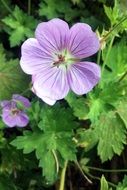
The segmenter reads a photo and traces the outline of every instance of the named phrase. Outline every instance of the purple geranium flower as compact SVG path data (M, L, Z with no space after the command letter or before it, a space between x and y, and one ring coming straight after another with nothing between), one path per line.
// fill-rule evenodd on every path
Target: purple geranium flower
M30 107L30 103L28 99L20 95L16 94L12 96L12 100L8 101L9 100L5 100L1 102L2 112L2 119L5 124L9 127L13 127L17 126L20 127L24 127L28 124L29 120L29 119L25 111L25 109Z
M31 38L25 41L22 46L22 55L20 64L23 70L28 74L32 75L33 88L32 89L36 95L40 97L44 101L52 106L57 100L62 99L68 94L69 90L71 90L79 95L85 94L92 90L92 89L98 82L100 78L100 67L94 63L81 60L94 54L98 51L100 46L99 41L96 35L91 29L89 25L82 23L78 23L73 26L69 29L68 25L65 21L58 19L53 19L49 21L41 23L37 26L35 33L35 38Z

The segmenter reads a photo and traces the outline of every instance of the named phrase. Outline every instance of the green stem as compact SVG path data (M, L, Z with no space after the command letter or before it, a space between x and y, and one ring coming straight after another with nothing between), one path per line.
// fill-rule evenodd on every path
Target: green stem
M8 5L4 0L1 0L1 1L6 9L13 15L13 12Z
M105 67L110 53L113 43L115 36L113 37L112 38L110 42L106 56L102 67L102 75L104 71L104 69Z
M53 155L56 163L56 171L58 175L59 169L59 164L55 150L52 150Z
M100 62L101 54L101 50L100 48L98 54L97 59L97 63L99 66Z
M100 181L101 179L101 178L93 175L89 173L86 174L90 177L90 178L95 179ZM118 186L113 183L108 181L107 181L107 183L111 186L116 188Z
M88 176L93 179L99 180L100 182L101 178L93 175L85 171L85 172L87 175ZM79 163L77 161L76 164L82 173L84 177L85 176L86 179L86 176L83 171ZM109 185L116 188L117 186L111 182L107 181ZM91 181L90 181L91 183L93 182ZM88 166L88 168L89 168L89 167Z
M102 39L102 41L105 41L116 28L124 22L127 18L127 16L122 19L121 20L121 21L112 28Z
M32 14L31 13L31 0L28 0L28 15Z
M62 170L61 174L60 183L59 190L64 190L65 180L66 171L68 162L69 161L65 161L64 168Z
M75 162L80 171L84 177L88 182L92 184L92 182L84 173L79 163L77 162Z
M112 173L115 172L115 173L122 172L127 172L127 169L112 169L114 170L107 169L99 168L88 166L87 167L87 168L93 170L103 172L108 172Z
M118 81L119 82L120 82L124 79L127 74L127 70L121 77Z
M19 94L21 95L23 95L32 89L30 88L28 88L21 93Z

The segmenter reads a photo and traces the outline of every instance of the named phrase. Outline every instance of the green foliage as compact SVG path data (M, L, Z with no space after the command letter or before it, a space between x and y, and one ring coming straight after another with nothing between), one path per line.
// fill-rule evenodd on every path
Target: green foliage
M114 153L120 155L124 148L124 144L126 144L126 134L127 118L126 113L127 107L126 109L127 101L126 96L127 92L126 87L126 80L118 82L127 70L126 65L127 67L126 61L127 57L126 50L126 41L121 41L114 45L110 51L109 55L106 62L108 67L111 71L107 71L107 67L105 70L106 71L102 79L100 86L87 96L86 103L88 107L86 115L83 119L89 119L91 122L91 128L84 130L78 130L78 135L79 146L84 147L87 152L97 144L98 155L100 156L102 162L106 161L113 158ZM78 109L78 113L83 113L82 104L77 104L79 105ZM76 105L76 98L74 102L69 100L72 108ZM105 61L107 48L102 56Z
M41 0L39 11L39 15L41 16L45 16L47 19L58 18L56 17L63 18L67 21L72 22L72 20L73 20L79 17L80 15L85 16L86 14L86 13L83 8L84 8L84 4L81 4L80 6L80 1L78 0L73 0L73 4L71 2L71 1L66 0L62 0L58 2L58 0L43 0L42 2ZM72 5L74 4L78 4L79 7L75 7Z
M104 10L106 14L110 21L112 27L119 23L119 21L120 21L127 16L127 12L125 8L127 4L126 3L124 0L120 1L121 0L114 0L114 7L112 7L114 8L108 7L104 5ZM126 20L120 25L119 30L120 31L122 32L127 29L127 20ZM118 34L117 30L116 32L116 36Z
M98 150L98 154L100 157L102 162L107 161L107 160L112 158L114 154L114 153L120 155L124 147L124 144L126 144L126 130L124 124L117 114L114 113L116 112L111 111L107 114L106 112L101 114L99 120L92 125L91 128L91 129L86 130L78 131L78 138L79 144L80 146L85 148L85 151L89 151L92 148L98 143L97 150Z
M99 142L98 143L98 153L102 161L103 162L107 160L112 158L114 154L115 153L119 155L120 155L124 147L123 145L126 144L126 131L124 125L121 121L119 117L113 111L106 113L101 115L101 116L98 122L96 123L95 128L95 132L98 137Z
M10 97L14 94L23 92L27 87L28 89L28 79L22 71L19 65L19 63L17 59L11 59L9 60L7 59L3 48L1 44L0 49L0 90L0 100L12 98ZM21 84L22 88L20 86Z
M87 165L89 162L90 161L88 157L87 159L86 157L82 159L81 159L80 163L81 167L83 170L84 171L87 173L89 173L89 169L88 169Z
M45 0L40 3L39 15L41 16L45 16L49 19L51 19L57 17L61 15L61 17L63 13L65 13L68 8L70 8L71 3L70 2L66 0L66 1L61 0L60 2L59 0L59 4L57 0L51 1L53 0Z
M74 115L80 119L87 119L87 115L89 110L89 107L88 107L86 99L83 97L78 97L74 94L73 93L69 93L66 98L66 102L67 101L69 105L72 109L74 113Z
M39 101L33 101L32 103L31 101L31 106L28 110L30 121L31 126L32 128L36 128L36 126L37 126L39 121L40 121L42 116L41 116L40 112L41 114L41 106Z
M1 9L0 19L7 15L8 14L8 10L6 9L5 8L5 7L3 3L0 3L0 11ZM6 4L7 3L9 7L11 7L11 3L10 0L6 0ZM2 27L0 27L0 31L2 31Z
M0 189L3 190L18 190L18 189L14 184L11 179L7 176L0 175Z
M70 0L75 4L81 3L80 2L81 0Z
M26 39L34 36L34 32L36 28L37 23L44 22L53 18L60 18L69 22L69 26L78 22L89 23L93 29L97 29L100 35L101 40L104 41L105 46L101 52L99 60L98 54L98 64L103 67L100 83L89 93L83 96L78 96L71 92L67 96L65 101L60 100L60 104L56 103L53 107L47 106L38 98L33 94L29 92L28 97L31 102L31 106L27 111L30 120L27 128L5 128L4 124L1 119L0 124L0 190L43 190L50 189L51 184L58 180L61 175L61 170L63 169L65 161L69 161L66 174L65 188L68 189L70 185L74 189L84 187L88 189L99 189L99 184L95 187L94 178L93 174L97 180L102 175L100 182L100 190L111 190L108 175L103 176L101 172L98 176L98 172L91 173L90 166L104 168L103 162L108 161L108 166L113 165L110 161L116 153L119 160L116 167L120 168L126 166L126 156L123 163L124 152L126 152L127 136L127 82L126 78L127 74L127 39L126 35L127 25L127 20L121 22L127 15L127 4L126 0L95 0L91 1L71 0L56 0L22 1L2 0L0 6L0 43L4 45L0 47L0 100L11 98L12 94L23 93L28 87L29 81L20 69L18 58L20 58L20 47L22 42ZM87 186L85 179L83 182L78 179L79 171L75 168L74 163L77 159L86 175L91 176L93 184ZM115 190L127 190L127 177L125 176L123 182L119 182ZM97 62L95 55L89 61ZM122 176L122 173L116 174L119 180ZM23 109L22 104L18 104L19 109ZM113 45L109 42L114 38ZM57 185L58 181L54 187L58 189Z
M125 174L123 181L121 183L120 181L117 187L116 190L127 190L127 176Z
M98 141L98 137L94 130L90 128L91 129L84 129L86 130L80 129L77 131L77 137L78 143L80 147L85 148L85 151L89 151L91 149L96 145Z
M31 16L29 16L25 13L17 6L16 5L12 15L11 14L3 19L1 20L8 26L7 30L5 27L5 30L9 33L10 37L9 38L11 47L13 47L20 44L23 40L25 40L26 37L33 37L33 31L35 28L37 24L37 21Z
M119 15L119 9L118 2L119 1L115 0L114 7L113 8L109 7L108 7L104 5L104 8L105 12L111 23L111 25L115 25L118 21Z
M97 122L101 113L104 111L105 111L106 107L105 109L105 101L104 103L103 99L94 97L91 96L89 99L89 110L88 117L91 121L93 123Z
M124 100L119 102L117 106L116 104L116 108L117 112L123 121L125 125L126 129L127 127L127 100L126 99Z
M11 144L15 146L19 149L23 149L24 154L32 152L34 149L36 152L36 156L38 160L39 158L39 166L43 168L43 176L45 176L48 183L53 183L56 178L60 167L64 160L76 160L76 145L73 139L74 134L72 130L76 128L77 124L73 121L75 119L74 118L70 110L71 109L67 109L60 107L59 105L50 109L48 106L43 107L43 108L40 114L42 117L41 116L41 121L39 123L39 128L42 130L36 129L36 130L32 132L28 131L24 131L24 135L22 136L17 137L16 139L11 142Z
M107 181L106 180L104 176L102 176L101 179L101 186L100 190L109 190Z
M127 40L125 39L121 40L118 44L117 42L112 48L106 61L106 64L111 71L108 74L109 78L108 80L112 81L113 77L114 79L114 80L123 75L124 73L127 69L127 51L126 53L127 45ZM106 48L103 53L103 60L105 60L107 53L108 50ZM106 78L107 73L105 73L105 81L107 77Z

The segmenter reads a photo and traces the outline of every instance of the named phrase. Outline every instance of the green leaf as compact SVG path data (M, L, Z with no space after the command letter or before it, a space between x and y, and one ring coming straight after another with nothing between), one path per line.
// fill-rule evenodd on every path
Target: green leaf
M18 149L23 149L23 152L26 154L31 152L35 150L36 150L36 155L39 160L39 166L42 167L43 167L43 174L46 178L46 180L50 183L52 183L56 178L56 165L55 160L52 151L48 145L48 143L51 143L53 142L50 142L51 138L50 135L52 134L46 135L45 135L41 132L40 131L36 132L32 132L26 131L24 132L24 136L20 136L16 138L16 139L11 142L11 145L15 146ZM48 138L48 142L47 141Z
M56 163L56 162L54 158L53 152L52 151L48 151L44 153L45 155L46 156L41 156L40 163L39 161L39 166L43 168L43 172L45 176L48 176L48 181L51 182L56 178L58 170L57 172ZM38 154L39 158L40 158L40 157Z
M116 190L127 190L127 176L125 174L123 181L118 183L118 186L117 186Z
M119 102L125 95L126 84L117 82L112 82L110 81L109 83L105 83L103 84L103 88L100 92L99 97L103 103L107 104L108 106L109 104L114 106L117 103L115 102Z
M98 138L98 144L97 151L98 149L98 154L103 162L109 160L113 157L114 153L118 155L120 155L124 147L124 144L126 144L126 130L124 125L122 121L116 113L112 111L109 111L107 115L107 113L102 113L99 121L97 122L96 123L94 127L94 131Z
M101 189L99 190L109 190L107 181L106 180L104 176L102 174L101 181Z
M80 119L84 119L84 120L88 118L88 116L87 116L89 111L88 102L86 98L82 97L78 97L73 93L69 93L66 98L65 98L69 105L72 109L74 113L74 115Z
M80 160L80 162L81 167L84 171L85 173L89 173L89 168L87 166L88 162L89 164L90 159L86 157Z
M57 105L53 107L45 106L44 106L40 114L41 116L41 120L39 124L39 129L36 128L36 130L32 132L28 131L25 131L23 136L19 136L10 143L18 149L23 149L24 154L25 153L29 153L35 150L37 159L39 159L39 166L43 168L43 174L48 182L51 183L56 179L59 169L61 165L61 160L69 160L73 161L76 160L76 145L73 139L74 135L73 128L74 130L77 126L78 125L74 122L74 118L72 114L70 109L66 109Z
M106 14L110 21L112 27L118 24L121 20L127 16L127 12L126 8L127 4L126 0L114 0L114 6L113 8L109 7L108 7L104 5L104 10ZM119 32L123 32L125 30L126 32L127 26L127 20L125 20L125 21L121 23L119 27L117 27L116 36L118 33Z
M111 25L113 25L117 23L117 19L119 18L119 9L118 2L119 1L115 0L114 7L113 8L109 7L108 7L104 5L104 10L111 23Z
M62 17L62 13L65 13L70 7L71 3L68 1L66 0L62 1L64 0L59 1L59 4L57 0L51 1L53 0L44 0L44 1L40 3L39 15L41 16L45 16L49 19L55 18L56 17L60 17L60 14Z
M33 18L35 17L30 16L25 13L17 6L15 6L15 8L13 12L13 15L10 15L6 17L3 19L1 20L9 27L9 31L7 28L6 32L9 33L10 37L9 38L11 46L12 47L13 47L20 44L23 40L25 40L26 37L33 37L33 31L35 28L37 24L37 21Z
M0 8L1 12L0 16L0 20L8 14L8 10L6 9L5 8L4 4L2 3L0 3ZM12 4L10 0L6 0L7 5L10 7L12 6ZM0 27L0 31L4 28Z
M45 132L50 131L48 132L53 131L59 132L64 131L71 131L76 128L77 128L78 125L77 124L74 120L75 120L75 117L74 117L70 108L61 107L58 103L56 106L52 107L51 107L47 105L43 106L43 108L40 114L42 115L42 118L40 123L39 124L39 128Z
M38 123L41 119L42 117L40 113L41 113L41 109L40 102L38 101L32 101L31 104L30 108L26 111L28 111L28 113L30 120L31 127L37 128L36 127L37 124L38 126Z
M98 140L97 135L93 129L89 128L90 129L80 129L77 131L77 135L78 145L81 147L85 148L85 151L89 151L91 149L97 144Z
M123 101L119 101L119 102L116 106L116 108L117 112L123 121L125 125L126 129L127 127L127 100L125 99L121 100Z
M123 75L124 73L127 69L127 56L126 51L127 47L126 40L121 40L120 42L115 44L112 48L107 59L106 65L110 68L111 71L110 71L107 76L107 73L105 73L105 82L106 80L108 81L110 80L111 81L116 79ZM103 53L103 59L104 61L107 53L107 48L106 48ZM109 79L106 78L108 77Z
M91 100L90 98L90 103L89 107L90 105L90 110L88 114L88 118L90 119L92 123L96 123L94 122L98 121L99 117L101 112L104 111L105 107L103 100L100 98L95 98L97 99L92 98Z
M70 0L74 3L72 4L79 4L81 0Z
M0 189L3 190L18 190L18 189L14 184L12 181L12 179L11 179L7 176L4 175L0 175Z
M28 78L22 71L20 67L17 59L13 60L7 60L2 45L0 45L0 100L10 99L12 95L12 94L21 93L28 88L28 84L29 82Z
M83 16L85 11L84 10L84 9L80 11L79 10L78 8L74 7L73 3L71 3L71 1L66 0L62 0L58 2L57 0L45 0L41 2L39 6L40 6L39 10L39 14L40 16L44 16L48 19L57 18L63 18L67 21L73 22L72 21L72 20L81 15ZM84 8L83 6L83 2L82 5L83 9ZM78 4L79 0L74 2L78 1L77 2ZM75 15L74 13L75 11Z

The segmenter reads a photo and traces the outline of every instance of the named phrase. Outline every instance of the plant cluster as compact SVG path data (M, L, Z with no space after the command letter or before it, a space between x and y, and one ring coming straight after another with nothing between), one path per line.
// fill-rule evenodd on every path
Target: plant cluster
M30 0L26 1L16 0L1 0L0 7L0 99L0 110L1 114L0 125L0 190L53 190L80 190L84 189L91 190L95 189L106 190L127 190L127 176L125 175L127 171L127 160L126 156L127 150L127 55L127 4L126 0L116 0L112 1L106 0L42 0L34 1ZM20 67L21 49L22 44L26 39L34 37L34 32L37 26L41 22L45 22L54 18L59 18L65 20L71 26L77 22L88 23L97 34L101 45L99 52L95 55L89 58L88 61L95 62L101 67L101 78L99 83L86 95L79 96L70 91L66 97L62 100L57 101L53 106L48 105L35 95L31 90L31 77L25 74ZM21 117L28 117L24 128L24 118ZM12 122L12 117L16 115L16 120ZM26 105L26 101L29 101L29 106Z

